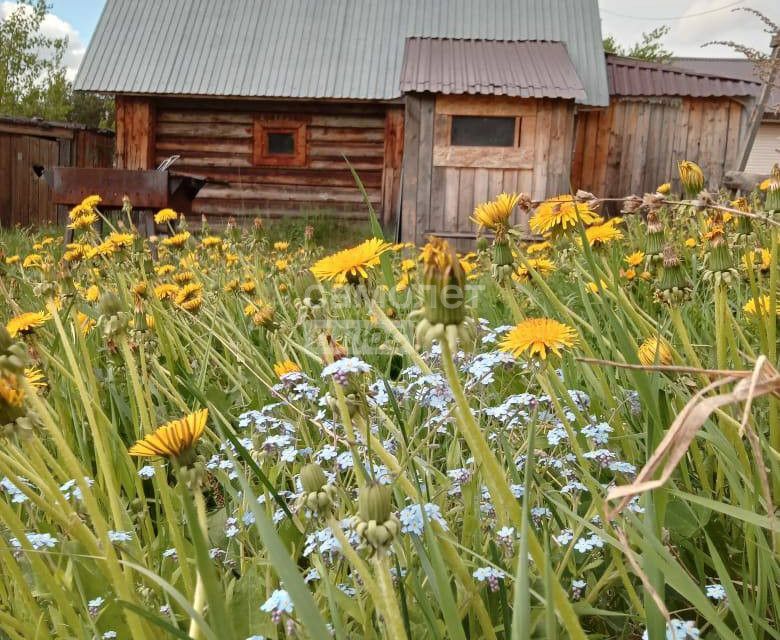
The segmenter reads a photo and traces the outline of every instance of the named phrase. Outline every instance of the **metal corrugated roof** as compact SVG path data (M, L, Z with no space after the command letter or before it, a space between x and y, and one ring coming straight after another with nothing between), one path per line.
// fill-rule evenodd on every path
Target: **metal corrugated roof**
M607 62L607 73L610 95L627 96L674 96L697 97L740 97L757 95L760 87L757 83L677 68L667 64L662 64L608 54L606 58Z
M477 94L502 95L529 98L559 98L585 100L587 96L581 81L564 45L556 42L472 40L409 38L406 44L400 84L402 92L428 92L448 94Z
M400 97L399 83L405 40L410 37L507 40L542 40L563 42L587 92L586 104L603 106L609 103L597 0L108 0L74 83L75 89L95 92L263 97L353 99L392 99Z
M673 58L670 64L676 67L699 73L715 74L719 76L748 81L761 82L760 77L753 62L746 58L712 58L681 57ZM775 86L771 92L764 119L780 119L780 86Z

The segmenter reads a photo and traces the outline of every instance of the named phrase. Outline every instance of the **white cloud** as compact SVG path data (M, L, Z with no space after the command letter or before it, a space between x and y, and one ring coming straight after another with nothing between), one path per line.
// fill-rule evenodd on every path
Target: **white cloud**
M71 24L55 15L50 13L45 16L41 26L41 33L48 37L55 38L67 38L68 45L63 57L63 63L66 69L66 76L69 80L73 80L86 50L86 46L79 33ZM18 7L17 3L6 0L0 3L0 19L4 19Z

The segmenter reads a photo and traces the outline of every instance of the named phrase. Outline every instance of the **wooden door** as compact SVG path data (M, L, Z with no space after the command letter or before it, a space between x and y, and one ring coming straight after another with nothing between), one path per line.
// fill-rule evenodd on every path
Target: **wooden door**
M57 220L49 186L43 178L39 178L34 171L34 167L38 165L49 168L59 164L59 143L55 140L21 135L11 137L10 150L10 217L9 226L18 226L42 225Z

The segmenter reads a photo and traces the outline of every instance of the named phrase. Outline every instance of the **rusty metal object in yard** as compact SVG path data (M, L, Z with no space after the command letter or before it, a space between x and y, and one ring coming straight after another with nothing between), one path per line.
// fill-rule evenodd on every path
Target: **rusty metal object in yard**
M752 191L764 180L769 177L768 173L764 174L752 173L741 171L729 171L725 173L722 183L722 187L732 191L739 191L743 193L748 193Z

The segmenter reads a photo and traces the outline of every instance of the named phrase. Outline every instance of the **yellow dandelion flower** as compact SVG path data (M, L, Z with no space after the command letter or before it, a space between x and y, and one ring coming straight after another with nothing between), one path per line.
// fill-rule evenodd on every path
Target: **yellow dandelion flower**
M644 262L645 256L644 252L640 251L636 251L630 254L629 254L624 257L624 262L630 267L636 267L640 265Z
M35 251L39 251L42 250L44 245L40 242L37 242L32 245L32 249Z
M402 272L407 272L416 269L416 261L412 259L404 259L401 263L401 268Z
M5 258L5 264L9 266L16 264L20 262L20 256L18 255L12 255Z
M521 197L519 194L512 194L502 193L494 200L480 204L475 209L470 219L477 224L480 229L487 228L496 231L503 231L508 225L508 221L511 214Z
M87 288L84 294L84 298L89 302L97 302L100 297L100 291L98 285L92 285Z
M224 257L226 267L230 267L236 264L239 260L239 256L234 253L227 252Z
M197 311L201 306L203 301L202 296L203 285L196 283L188 283L179 289L177 293L174 301L177 306L187 311Z
M43 268L43 259L41 255L32 253L26 256L23 261L22 265L24 269L31 268Z
M201 243L202 247L207 248L211 248L223 245L222 244L222 239L218 236L207 236L201 239Z
M275 266L278 271L282 272L286 271L288 267L288 263L287 261L282 259L279 259L275 261Z
M23 390L19 386L19 382L17 376L11 375L0 374L0 401L8 406L17 408L22 406L24 401L25 395Z
M286 361L281 361L274 364L273 367L275 374L280 378L285 375L292 373L296 373L301 371L300 367L294 362L289 360L284 360Z
M579 219L586 226L599 223L603 220L585 204L575 202L571 195L558 195L541 203L530 220L530 226L533 232L543 235L549 233L559 233L575 227Z
M171 421L157 428L154 432L139 440L129 448L128 455L140 457L153 457L158 456L176 459L180 462L191 462L192 450L204 432L208 416L208 409L203 409L179 419Z
M184 246L190 237L190 233L187 231L182 231L166 238L162 242L163 246L169 247L180 248Z
M180 288L176 285L171 283L164 283L157 285L154 289L154 293L156 298L160 300L173 299L177 294Z
M170 208L164 208L154 215L154 220L156 224L163 224L167 223L172 222L178 219L178 213Z
M681 182L689 198L692 198L699 194L704 187L705 179L701 168L696 163L689 161L682 161L678 163L678 169Z
M642 365L647 366L658 364L667 366L673 364L673 358L670 345L663 338L659 338L655 336L650 336L642 342L637 351L637 355L639 360Z
M684 245L688 248L692 248L696 247L698 243L696 239L692 237L690 237L686 239Z
M543 277L544 277L556 271L557 267L553 261L544 257L538 258L530 258L526 260L526 265L519 266L513 276L514 279L523 283L530 281L530 271L528 267L532 268Z
M86 258L89 250L88 245L78 244L69 244L63 255L63 260L69 263L74 262L78 262Z
M746 270L750 267L763 273L769 272L772 262L772 255L770 250L764 248L745 254L742 258L742 264L744 269Z
M530 244L526 249L526 252L529 256L544 252L552 248L552 244L548 241L542 241L544 242L534 243Z
M72 222L67 225L69 229L73 229L76 230L88 228L95 224L99 219L97 214L92 211L87 211L73 218Z
M391 244L377 238L371 238L356 246L336 253L321 259L311 267L311 271L319 281L333 281L336 286L342 286L348 283L354 284L368 278L368 271L374 267L380 264L380 256L391 248Z
M178 284L181 285L188 283L194 280L195 274L191 271L182 271L172 276L172 280Z
M656 192L659 193L663 195L668 195L671 191L671 182L667 182L662 184L657 187Z
M558 356L562 355L560 349L573 347L577 339L576 333L572 327L549 318L535 318L522 321L507 334L500 344L500 349L517 357L525 354L530 358L537 356L544 361L547 357L549 351Z
M395 290L400 293L408 289L410 282L410 277L409 272L401 272L401 275L397 283L396 282Z
M273 244L274 251L275 250L280 252L285 251L289 248L289 242L285 241L278 241Z
M621 270L621 275L629 281L631 281L635 279L637 274L636 270L634 268L630 268L626 270Z
M111 232L106 238L105 242L110 244L117 249L127 248L132 246L135 236L131 233Z
M606 290L608 289L608 285L604 280L600 280L601 289L597 283L592 281L587 283L586 286L589 291L594 294L599 294L601 290Z
M241 283L240 287L242 292L249 294L253 293L256 289L256 283L252 280L246 280Z
M618 240L623 238L623 234L615 225L615 220L609 220L608 222L598 225L594 225L587 228L585 232L587 240L591 247L596 248L607 244L613 241Z
M165 264L159 266L155 268L155 272L158 276L163 277L175 271L176 269L174 265L169 264Z
M239 279L232 279L226 283L223 288L223 291L227 293L233 292L237 290L239 286Z
M44 312L26 312L10 319L6 324L6 328L9 334L12 338L33 333L35 329L41 327L51 316Z
M80 206L86 209L94 209L102 202L102 198L98 195L90 195L83 199Z
M82 335L85 336L89 334L92 329L96 326L96 321L85 313L79 311L76 315L77 325Z
M45 375L39 368L33 367L29 367L24 369L24 376L28 384L35 389L40 391L46 388L47 386Z
M757 298L751 298L743 307L744 313L751 316L768 316L770 312L770 297L767 295L762 295ZM780 316L780 305L776 305L776 314Z

